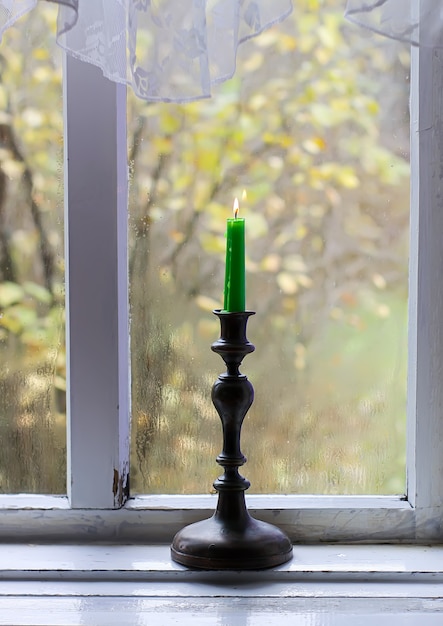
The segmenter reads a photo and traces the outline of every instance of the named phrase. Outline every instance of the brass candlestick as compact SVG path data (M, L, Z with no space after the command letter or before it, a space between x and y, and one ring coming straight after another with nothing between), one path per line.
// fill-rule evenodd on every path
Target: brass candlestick
M227 371L219 376L212 389L212 400L222 422L223 430L223 450L216 460L224 469L224 474L213 483L218 495L218 503L214 515L209 519L189 525L175 535L171 548L171 555L173 560L189 567L211 570L247 570L267 568L282 564L292 558L292 546L288 537L275 526L252 518L247 511L244 494L250 485L249 481L239 474L238 468L247 461L240 449L240 437L243 420L253 401L255 391L246 376L240 373L239 368L244 357L256 349L246 338L246 327L248 318L255 313L251 311L232 313L215 309L214 314L219 317L221 326L220 338L211 346L212 350L221 355L227 367Z

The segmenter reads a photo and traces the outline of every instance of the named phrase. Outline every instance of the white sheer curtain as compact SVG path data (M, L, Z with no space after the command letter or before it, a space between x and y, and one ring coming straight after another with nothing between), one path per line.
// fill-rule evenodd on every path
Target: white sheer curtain
M289 15L292 9L292 0L51 0L59 5L57 41L68 53L99 66L107 78L131 85L137 95L145 100L186 101L211 96L211 85L231 78L235 71L237 48L239 44ZM0 0L0 33L18 18L44 0Z
M433 47L443 47L443 0L347 0L346 17L356 23L386 36L418 45Z
M105 75L112 80L131 85L137 95L143 99L182 102L211 96L211 85L229 79L235 72L237 48L239 44L289 15L297 0L0 0L0 34L20 16L36 7L39 2L50 1L59 5L57 41L68 53L100 67ZM425 46L443 46L443 0L347 0L345 16L353 22L390 37Z

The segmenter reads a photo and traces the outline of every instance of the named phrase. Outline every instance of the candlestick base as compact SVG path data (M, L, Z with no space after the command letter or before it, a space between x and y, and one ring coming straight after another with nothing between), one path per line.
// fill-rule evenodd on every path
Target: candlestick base
M219 510L209 519L189 525L183 529L175 536L171 549L171 555L173 560L188 567L210 570L253 570L274 567L284 563L292 558L292 546L287 536L278 528L270 524L252 518L244 507L244 514L240 521L234 517L230 517L227 510Z
M275 526L252 518L248 513L245 502L245 491L251 485L237 470L247 461L240 449L240 431L245 416L253 401L253 388L247 377L238 371L244 356L256 348L246 339L246 323L252 311L231 313L215 310L215 314L219 317L221 325L221 338L210 347L221 355L227 367L227 372L219 376L213 387L212 399L223 424L223 450L216 460L224 469L224 474L213 483L219 495L216 511L211 518L189 525L175 535L171 548L171 556L174 561L189 567L211 570L247 570L269 568L284 563L292 558L292 545L285 533Z

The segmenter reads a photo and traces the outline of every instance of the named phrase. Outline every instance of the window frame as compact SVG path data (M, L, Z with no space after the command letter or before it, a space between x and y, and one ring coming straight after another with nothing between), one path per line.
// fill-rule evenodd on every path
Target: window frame
M126 140L126 87L106 80L98 68L66 55L64 61L65 197L66 316L67 320L66 344L67 362L67 446L68 500L72 508L116 508L122 504L129 490L129 442L130 417L127 227L128 174ZM89 99L83 94L94 94ZM89 302L87 309L82 305Z
M217 496L128 496L130 421L129 335L127 249L128 166L126 160L126 88L104 79L99 69L67 57L64 69L66 249L68 400L68 496L12 495L0 496L0 540L93 540L147 542L169 541L182 526L212 515ZM411 72L411 243L410 247L407 490L405 496L246 496L250 513L285 530L293 541L314 542L440 542L442 537L443 471L443 421L441 417L443 389L438 376L443 366L443 334L438 330L443 314L443 289L440 282L443 254L439 234L443 232L443 196L439 165L443 158L443 131L437 129L443 104L443 50L412 49ZM94 313L85 317L81 304L87 298Z

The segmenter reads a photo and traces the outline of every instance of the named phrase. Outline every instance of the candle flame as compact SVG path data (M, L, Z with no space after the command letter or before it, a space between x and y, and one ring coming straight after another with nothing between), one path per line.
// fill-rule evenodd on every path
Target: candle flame
M246 189L243 189L242 194L242 201L243 201L247 200L247 193Z
M239 209L239 202L237 198L235 198L233 208L234 217L235 219L238 217Z

